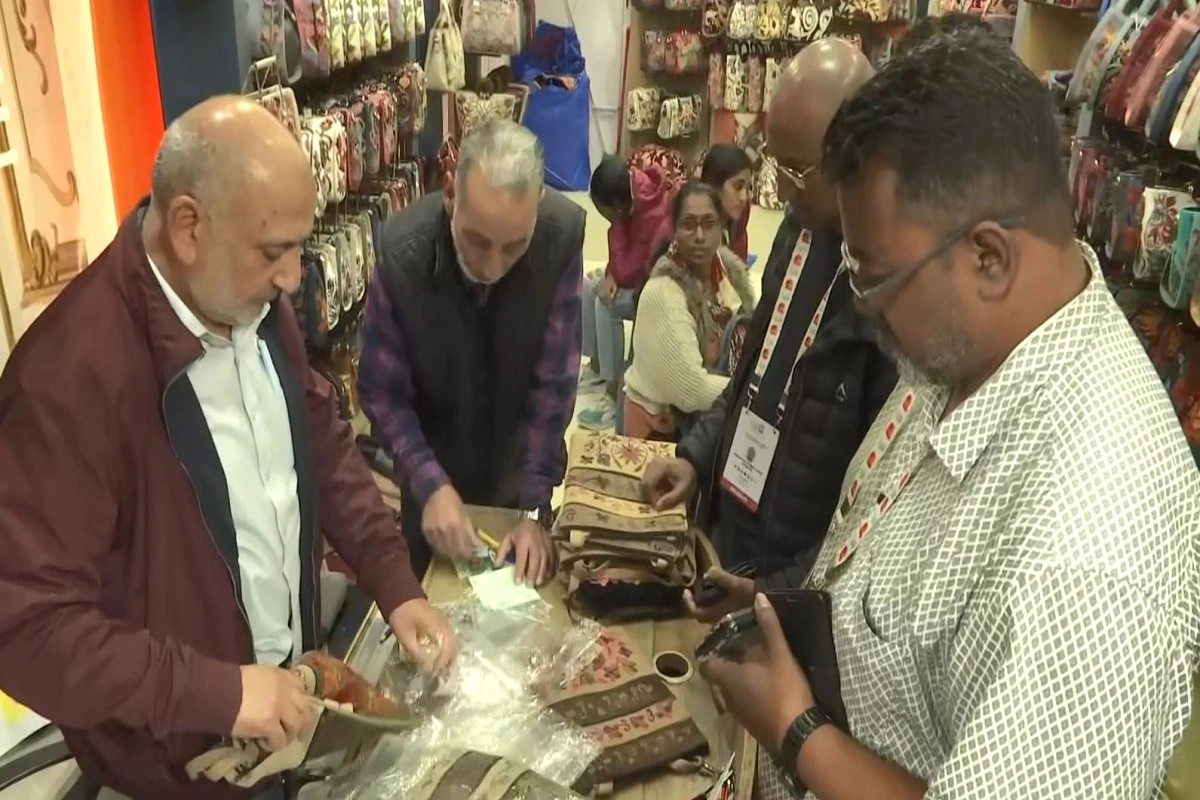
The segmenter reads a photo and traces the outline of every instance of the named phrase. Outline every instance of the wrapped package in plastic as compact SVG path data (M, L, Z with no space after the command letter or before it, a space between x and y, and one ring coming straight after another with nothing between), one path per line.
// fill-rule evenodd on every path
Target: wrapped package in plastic
M427 742L406 738L391 738L381 742L369 758L360 765L352 786L348 782L329 793L329 800L428 800L433 797L477 798L481 800L582 800L582 796L511 760L476 751L448 748L439 742Z
M538 604L503 610L488 609L472 600L441 606L459 636L459 654L453 671L442 679L432 679L398 651L385 670L379 687L423 716L426 720L411 733L386 739L366 760L330 779L334 800L390 800L394 798L421 798L446 781L478 779L487 790L478 797L489 797L493 785L520 786L520 792L505 797L555 800L574 797L566 788L577 782L602 751L598 743L583 729L544 707L545 689L564 686L594 660L599 649L601 627L590 621L567 625L554 619L549 606ZM470 791L439 796L473 796Z

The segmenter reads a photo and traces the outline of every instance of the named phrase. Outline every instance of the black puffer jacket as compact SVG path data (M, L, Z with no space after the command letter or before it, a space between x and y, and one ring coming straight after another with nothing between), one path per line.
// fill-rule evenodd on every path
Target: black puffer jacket
M804 580L823 539L838 501L842 480L850 461L897 380L894 365L880 352L869 324L854 310L852 293L844 275L838 279L829 298L824 321L812 347L798 363L781 428L779 444L759 509L761 533L757 570L760 579L787 570L775 580L798 585ZM756 354L761 347L788 264L802 227L788 214L777 233L763 276L762 298L753 317L735 375L712 409L700 416L679 445L678 453L697 468L700 484L698 523L708 530L713 526L720 478L732 441Z

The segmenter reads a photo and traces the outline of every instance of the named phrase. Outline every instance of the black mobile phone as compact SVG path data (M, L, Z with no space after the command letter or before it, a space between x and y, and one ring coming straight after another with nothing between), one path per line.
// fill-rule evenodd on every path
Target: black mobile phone
M753 608L747 608L723 616L696 646L695 655L698 662L719 658L735 661L739 660L751 646L761 641L761 634Z
M842 698L840 676L833 630L831 597L828 593L820 590L806 589L768 595L779 619L790 649L807 676L815 701L844 732L849 732L847 713Z

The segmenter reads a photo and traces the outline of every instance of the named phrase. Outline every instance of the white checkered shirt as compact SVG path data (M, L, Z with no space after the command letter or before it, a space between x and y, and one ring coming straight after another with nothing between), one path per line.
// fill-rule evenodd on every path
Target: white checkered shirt
M1156 372L1098 274L1094 253L1083 246L1095 276L1085 290L1025 340L983 388L942 421L947 394L929 387L918 389L915 409L859 495L859 504L871 502L905 470L912 481L845 564L835 567L836 551L862 516L854 510L830 530L809 582L831 592L844 699L853 735L865 747L929 782L928 799L1133 800L1158 797L1166 765L1188 722L1200 617L1200 477ZM759 786L762 800L782 800L792 795L764 753ZM904 390L896 390L875 426L894 415ZM873 429L847 473L852 475L879 432Z

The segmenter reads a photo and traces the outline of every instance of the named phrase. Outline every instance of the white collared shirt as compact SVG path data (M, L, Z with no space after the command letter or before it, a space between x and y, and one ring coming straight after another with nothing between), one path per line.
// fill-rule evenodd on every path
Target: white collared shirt
M1081 245L1094 275L1086 288L1022 342L984 386L943 419L949 393L932 387L916 388L916 405L843 520L832 525L808 580L829 592L844 700L853 736L870 750L929 782L928 799L953 800L972 798L1130 800L1159 797L1164 769L1188 722L1200 624L1200 477L1159 377L1104 283L1090 248ZM855 534L866 508L907 472L911 480L846 561L838 565L840 547ZM846 475L855 476L905 396L901 385L886 404ZM769 773L765 800L790 796Z
M276 665L302 652L299 600L300 570L300 515L293 447L286 400L267 346L258 336L258 327L270 308L266 305L252 325L235 327L230 340L210 332L168 284L155 263L147 257L153 273L181 322L203 344L204 354L185 371L199 401L224 472L237 541L243 603L249 620L257 662Z

